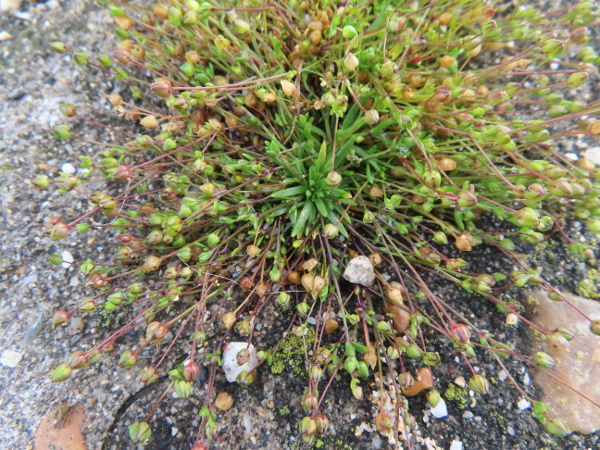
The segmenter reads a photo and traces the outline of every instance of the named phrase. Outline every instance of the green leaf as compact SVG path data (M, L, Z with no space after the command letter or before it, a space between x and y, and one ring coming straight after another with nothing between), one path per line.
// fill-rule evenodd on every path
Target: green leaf
M306 186L297 186L285 189L276 192L270 197L274 198L297 197L302 195L306 193L307 188Z
M312 216L316 213L316 209L314 203L311 201L306 201L302 210L298 216L297 221L293 224L292 237L299 237L302 233L308 220Z
M327 146L326 141L323 141L321 145L316 165L319 172L322 171L325 166L327 157Z
M328 210L325 205L322 199L320 198L316 198L315 197L314 202L318 211L321 215L321 216L326 217L328 216Z

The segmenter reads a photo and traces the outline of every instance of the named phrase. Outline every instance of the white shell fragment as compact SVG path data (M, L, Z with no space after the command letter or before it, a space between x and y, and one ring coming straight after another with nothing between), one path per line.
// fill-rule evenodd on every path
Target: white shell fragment
M351 259L343 275L343 278L354 284L359 284L365 286L371 286L375 279L375 275L373 266L367 256L359 256Z
M222 359L222 367L229 382L235 382L239 374L243 371L252 371L257 366L258 362L256 358L256 351L254 345L250 344L249 347L247 342L231 342L224 347ZM249 351L249 361L242 365L241 366L237 364L237 355L239 351L247 348Z
M438 404L437 404L435 408L431 408L431 414L435 417L439 419L447 416L448 415L447 408L445 401L441 398Z

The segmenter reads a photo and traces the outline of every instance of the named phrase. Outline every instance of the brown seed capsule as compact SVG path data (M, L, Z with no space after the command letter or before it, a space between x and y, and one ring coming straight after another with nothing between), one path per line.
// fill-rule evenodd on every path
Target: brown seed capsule
M450 56L447 55L440 58L439 62L441 68L447 68L451 66L456 60L456 59Z
M141 125L148 128L154 128L158 126L159 125L158 121L154 115L148 115L143 118L140 122Z
M153 10L156 15L161 19L166 20L168 17L168 7L162 4L158 3L154 5Z
M451 20L453 16L449 13L442 13L438 18L438 23L441 25L447 25Z
M410 325L410 313L401 308L400 307L390 303L386 303L385 307L388 313L392 314L394 316L392 326L398 333L404 334Z
M300 275L297 271L293 271L288 273L287 278L288 281L293 284L299 284L301 281Z
M314 258L311 258L303 263L302 266L303 270L308 272L314 269L318 264L318 260Z
M382 197L383 195L383 191L378 187L374 186L369 189L369 195L374 198Z
M438 161L438 167L444 171L446 171L445 172L454 170L456 167L456 163L453 159L446 157L444 157L439 160Z
M122 96L116 93L112 93L114 94L110 94L108 98L109 102L114 106L120 106L122 103L123 101Z
M258 246L251 244L246 248L246 252L249 257L253 258L257 256L260 252L260 248Z
M325 326L324 324L325 331L329 334L334 333L338 328L338 324L337 320L330 318L325 321Z
M387 413L383 412L379 412L376 416L376 426L378 431L383 434L387 434L392 431L393 421Z
M162 262L162 259L158 257L151 255L146 258L142 267L144 270L149 271L153 271L157 270L160 266Z
M378 267L381 265L382 261L381 255L377 253L374 253L369 255L369 259L371 263L374 267Z
M472 236L467 232L463 232L463 233L455 238L455 244L458 249L462 251L471 251L473 243L474 243Z
M375 349L372 345L370 346L369 346L365 353L363 357L364 362L372 369L374 369L377 363L377 355L375 351Z
M405 396L412 396L416 395L422 391L431 388L433 385L433 381L431 369L427 367L423 367L418 371L417 376L414 383L410 388L406 389L401 388L402 392Z
M128 17L123 15L118 15L120 16L113 16L114 19L118 27L124 30L128 30L132 28L133 24L134 23L132 19Z
M146 340L152 344L156 344L162 341L168 331L168 329L165 325L158 321L154 321L148 325L146 332Z
M229 393L225 392L220 392L217 396L215 400L215 406L219 409L223 411L227 411L228 410L232 407L234 402L233 398Z
M236 317L235 313L231 312L228 312L222 316L222 320L226 328L229 329L234 325L236 321Z
M255 289L256 294L260 297L263 297L267 291L268 289L268 287L262 282L258 284Z

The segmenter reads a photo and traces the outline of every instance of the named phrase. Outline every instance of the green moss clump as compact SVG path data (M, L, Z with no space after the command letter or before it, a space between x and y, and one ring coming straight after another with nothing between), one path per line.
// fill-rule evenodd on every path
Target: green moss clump
M600 272L595 269L591 269L586 272L587 276L584 280L580 281L575 288L575 292L579 295L583 297L594 299L600 299L600 287L599 283L600 279Z
M468 392L464 389L453 383L450 384L444 393L444 396L447 400L455 402L459 409L465 409L468 403Z
M305 336L296 336L291 334L287 336L278 349L272 356L269 361L272 374L278 374L287 371L292 373L297 376L306 376L305 359L305 351L304 346L306 345L310 347L314 341L315 336L314 329L310 328Z

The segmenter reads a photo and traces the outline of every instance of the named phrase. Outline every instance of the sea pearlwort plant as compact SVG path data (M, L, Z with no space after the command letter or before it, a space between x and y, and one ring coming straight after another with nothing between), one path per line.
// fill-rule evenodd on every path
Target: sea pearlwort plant
M196 449L207 448L217 433L212 385L224 362L228 342L243 340L248 343L233 356L236 383L249 386L270 363L287 335L304 342L306 385L302 403L306 415L297 425L306 444L328 431L329 421L319 408L332 383L345 383L359 400L372 385L380 406L373 422L381 433L397 437L411 427L407 398L425 391L432 407L440 401L434 377L443 360L426 338L431 328L451 342L457 354L471 373L469 388L480 395L490 390L487 378L472 368L479 355L490 354L502 368L509 357L549 372L556 362L547 354L522 355L476 326L447 298L434 294L427 279L448 280L528 323L535 332L567 347L573 335L568 326L550 331L525 318L517 305L501 300L504 289L536 285L557 301L569 300L520 258L519 245L540 242L572 217L584 221L590 233L600 234L600 170L585 158L568 158L557 145L572 135L600 139L599 104L581 102L576 91L595 75L600 58L587 44L590 24L597 23L596 7L588 0L560 10L543 12L528 7L470 0L426 1L273 1L206 2L171 0L144 7L115 2L106 5L115 21L118 44L112 56L91 57L60 42L51 43L55 52L71 54L76 64L92 66L121 81L127 95L111 94L108 99L118 113L131 120L131 128L118 130L122 140L94 144L99 151L95 157L82 156L79 175L37 176L34 185L86 197L91 209L80 217L49 217L44 224L47 236L55 240L95 227L107 231L116 241L108 264L96 264L92 255L79 266L91 294L72 309L55 312L53 326L65 325L74 314L118 315L122 326L90 351L75 351L50 374L53 381L62 381L101 358L104 349L117 344L121 336L138 329L139 344L122 350L117 363L123 370L138 370L138 380L147 385L167 371L171 389L181 398L189 397L202 364L211 368ZM254 330L274 311L291 311L288 330L273 348L254 348ZM505 273L469 267L468 251L483 245L494 247L513 262L514 270ZM510 376L522 396L534 404L534 416L554 435L570 433L563 420L524 392ZM148 418L129 427L131 438L138 443L151 438ZM57 138L86 140L67 124L54 127ZM592 261L594 246L565 239L573 250ZM140 365L140 352L158 345L160 358ZM179 365L169 366L167 354L182 346L187 350ZM63 105L64 116L97 122L79 115L73 105ZM600 323L588 319L593 333L599 334Z

